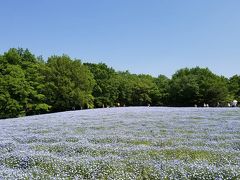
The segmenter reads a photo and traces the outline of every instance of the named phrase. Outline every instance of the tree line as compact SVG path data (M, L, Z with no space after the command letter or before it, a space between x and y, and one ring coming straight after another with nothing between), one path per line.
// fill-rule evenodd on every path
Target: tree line
M144 74L132 74L128 71L121 72L117 71L103 63L96 64L90 63L82 63L81 60L73 59L66 55L49 57L45 62L42 57L37 57L27 49L18 48L18 49L13 48L0 55L0 118L7 118L46 113L91 108L96 108L118 106L145 106L150 104L153 106L193 106L195 105L202 106L205 102L211 106L225 106L234 99L240 101L240 75L235 75L230 78L216 75L207 68L202 68L198 67L192 68L184 68L179 70L170 78L163 75L156 77Z

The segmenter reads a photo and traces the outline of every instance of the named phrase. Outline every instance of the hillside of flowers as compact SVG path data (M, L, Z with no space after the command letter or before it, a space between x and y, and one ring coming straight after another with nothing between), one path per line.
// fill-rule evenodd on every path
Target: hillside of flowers
M174 108L140 107L129 107L127 108L105 108L89 110L63 112L43 115L31 116L13 119L8 119L0 120L0 179L115 179L234 179L240 178L240 108Z

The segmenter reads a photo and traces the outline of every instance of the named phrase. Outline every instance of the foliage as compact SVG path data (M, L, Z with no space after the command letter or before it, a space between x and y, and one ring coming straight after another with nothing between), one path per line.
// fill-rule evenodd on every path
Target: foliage
M170 89L169 91L171 100L170 104L178 106L192 106L195 104L202 106L205 102L211 106L216 106L220 103L224 103L227 97L228 93L227 84L224 78L216 75L212 73L209 69L196 67L191 69L186 68L178 71L174 74L170 83Z
M239 103L240 101L240 76L236 75L232 77L231 77L229 81L229 87L228 85L229 91L231 93L229 93L234 99L238 100Z
M142 75L131 74L128 72L119 72L119 94L118 101L121 105L125 105L130 106L128 105L137 106L141 106L150 104L154 105L158 105L161 104L160 92L159 88L155 82L155 78L151 77L153 76L148 75L140 74Z
M81 60L73 59L66 55L58 56L52 56L45 62L42 57L36 57L27 49L12 49L0 56L0 118L5 118L36 114L41 114L47 112L51 112L90 108L95 108L118 106L145 106L149 105L156 106L195 106L193 105L203 106L204 103L210 106L225 106L234 100L240 101L240 75L235 75L229 79L212 73L209 69L197 67L189 69L189 68L180 69L170 79L162 74L155 78L150 75L140 74L132 74L128 71L118 72L112 68L103 63L96 64L90 63L86 63L82 64Z
M96 82L96 83L93 89L93 95L95 98L94 103L95 107L101 107L112 106L116 105L116 100L118 96L118 87L117 74L114 69L110 68L105 64L103 63L95 64L89 63L84 64L87 66L92 73Z
M159 105L165 105L169 104L169 89L170 79L163 75L159 75L155 80L156 86L157 84L158 90L159 92L155 94L155 97L157 98L154 98L156 103L154 104Z
M61 111L74 109L89 108L93 107L93 96L91 95L93 86L95 82L93 76L87 68L82 64L80 60L71 60L69 56L64 55L62 56L53 56L49 58L46 64L45 78L46 86L45 93L47 98L47 102L52 106L52 111Z
M0 57L0 114L0 118L16 117L28 114L36 114L48 111L49 107L44 101L46 97L41 93L44 86L43 78L40 73L41 68L41 64L28 50L18 49L11 49Z

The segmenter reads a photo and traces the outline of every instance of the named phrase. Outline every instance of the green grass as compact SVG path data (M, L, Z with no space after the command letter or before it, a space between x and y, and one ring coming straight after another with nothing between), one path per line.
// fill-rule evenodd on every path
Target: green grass
M179 160L191 162L198 161L205 161L209 163L210 164L216 164L219 162L224 163L229 163L229 161L234 162L235 159L233 158L237 155L226 153L222 153L204 150L194 150L186 148L179 148L177 149L173 149L155 150L151 150L147 152L152 158L164 157L165 159L170 160Z
M70 142L75 143L79 141L79 139L74 137L68 137L70 138L66 138L66 142Z
M74 132L74 133L79 134L84 134L86 131L86 129L81 127L79 127L75 129Z

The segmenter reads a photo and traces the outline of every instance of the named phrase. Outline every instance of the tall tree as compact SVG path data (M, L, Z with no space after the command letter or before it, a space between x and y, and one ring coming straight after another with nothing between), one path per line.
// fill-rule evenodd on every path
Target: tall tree
M170 89L169 94L170 92L171 105L180 106L192 106L195 104L202 106L204 102L212 106L216 106L220 103L225 103L228 94L227 83L223 78L212 73L209 69L196 67L191 69L186 68L178 71L174 74L170 83Z
M89 63L84 64L86 65L93 74L96 83L93 89L93 95L95 98L94 102L95 106L96 107L111 106L115 106L117 102L116 103L118 96L118 88L119 84L117 74L114 69L109 67L105 64L103 63L95 64Z
M47 101L52 107L52 111L61 111L74 109L89 108L93 108L93 101L92 90L95 83L92 73L88 69L87 67L82 64L80 60L73 60L69 57L65 55L61 56L53 56L48 59L47 66L45 73L45 80L47 88L44 93L45 93L47 97Z
M229 79L229 86L228 86L231 98L233 98L230 100L236 99L239 103L240 101L240 77L239 75L235 75Z
M42 87L42 82L38 79L42 78L39 67L39 63L35 57L28 50L18 49L13 48L0 57L0 82L1 80L0 89L0 99L1 103L0 108L0 114L1 118L14 117L20 116L28 114L36 114L40 112L44 112L48 111L49 107L45 102L45 96L41 93ZM34 69L34 73L32 72Z
M154 101L156 105L165 105L165 106L169 104L169 87L170 79L167 77L163 75L159 75L156 79L155 77L155 82L158 88L158 92L155 95Z
M131 74L127 71L128 72L120 72L118 73L119 77L119 95L118 100L121 104L139 106L146 105L150 104L157 105L159 98L158 99L159 93L158 88L153 77L149 75L145 75L141 74L142 75Z

